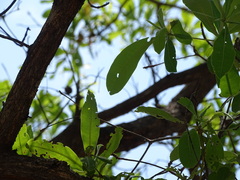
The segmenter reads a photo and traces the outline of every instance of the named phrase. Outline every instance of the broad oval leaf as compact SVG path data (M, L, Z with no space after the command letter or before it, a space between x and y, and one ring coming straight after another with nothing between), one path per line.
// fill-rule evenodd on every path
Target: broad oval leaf
M223 29L217 38L214 43L213 50L213 52L211 56L211 61L213 69L217 77L220 79L230 70L233 64L235 57L235 52L231 39L230 35L227 28Z
M177 66L176 55L175 48L172 41L168 38L167 43L166 41L165 47L164 60L165 66L168 72L175 72L177 71L176 66Z
M116 126L115 131L114 135L113 133L110 134L111 138L107 144L106 146L106 150L104 150L104 152L98 157L103 158L104 158L107 160L102 159L102 160L103 161L99 162L98 167L99 172L101 172L101 171L108 162L109 164L109 160L106 158L109 158L110 155L114 153L119 146L121 140L123 136L122 132L122 128L121 127L117 127Z
M192 40L192 37L184 30L180 21L179 20L175 20L170 23L171 24L171 28L174 34L174 35L178 41L184 44L191 44Z
M153 44L155 52L157 52L159 55L164 48L167 34L167 32L166 28L163 28L161 29L157 32L156 36L153 41Z
M108 90L111 96L112 95L116 93L117 93L122 90L122 89L128 81L136 68L138 63L140 59L144 53L152 43L152 40L148 41L148 38L144 38L135 42L124 49L116 58L111 66L109 71L107 75L106 84Z
M179 141L179 155L180 161L186 169L187 168L192 168L197 164L200 159L201 152L200 145L200 139L195 129L193 129L188 132L189 131L185 131L182 135Z
M81 113L81 135L85 152L89 150L88 146L89 147L93 147L93 151L90 153L94 153L94 151L96 147L98 141L100 129L98 126L100 125L100 121L97 115L97 107L95 98L93 93L89 91L88 92L88 93L86 101L83 106Z

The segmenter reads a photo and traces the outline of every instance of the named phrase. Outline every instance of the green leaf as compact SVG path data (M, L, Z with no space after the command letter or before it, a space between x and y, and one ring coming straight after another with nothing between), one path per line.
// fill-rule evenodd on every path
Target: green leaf
M162 109L151 107L147 107L141 106L137 108L136 111L137 112L141 112L146 113L150 115L159 119L165 119L170 121L173 122L183 123L182 121L174 117L170 114L165 111L161 110Z
M185 131L182 135L179 141L179 153L180 161L186 169L187 168L192 168L199 162L201 153L200 144L200 140L199 136L196 131L197 130L191 129L188 134L188 131Z
M163 28L161 29L157 32L156 36L153 41L153 44L155 52L157 52L159 55L164 48L167 34L167 32L166 28Z
M122 133L122 129L121 127L117 127L116 126L115 131L114 135L113 133L110 134L111 138L107 144L106 149L99 157L100 158L109 158L110 155L114 153L119 146L121 140L123 136ZM102 161L98 164L98 168L100 172L101 172L104 167L104 166L108 163L110 162Z
M218 85L221 90L221 96L224 97L234 96L238 94L240 89L240 78L238 72L234 66L233 66L229 72L218 81Z
M76 171L81 174L85 174L84 173L82 170L82 163L80 159L70 147L65 146L61 143L54 144L50 142L42 140L34 140L32 139L28 141L27 146L32 154L38 157L42 157L47 159L49 158L53 158L58 159L58 160L67 162L71 169L75 170Z
M240 2L238 1L239 2L235 2L239 4L235 4L237 5L233 6L233 10L231 14L227 19L229 30L230 34L231 33L239 32L240 30L240 18L239 20L240 12Z
M161 28L165 28L164 20L163 17L163 13L162 8L159 8L158 13L158 21Z
M180 145L176 146L170 154L170 159L171 161L175 161L175 160L179 159L179 146Z
M85 157L81 160L83 164L82 166L83 170L87 172L87 176L90 177L92 177L94 174L96 170L96 163L94 159L92 158L94 157L88 156Z
M94 150L92 152L93 154L96 147L98 141L100 128L98 126L100 125L100 121L97 115L97 107L95 98L93 93L89 91L88 92L88 93L86 101L83 106L81 113L81 135L84 149L86 153L86 151L88 147L93 147ZM88 153L92 154L89 152L88 152Z
M237 112L240 111L240 94L236 95L233 99L232 106L232 110L233 112Z
M145 52L152 43L152 40L148 41L148 37L137 41L125 48L116 58L111 66L109 71L107 75L106 85L110 95L112 95L121 91L132 75L137 66L138 63L140 59Z
M176 56L175 48L172 41L168 38L168 39L165 45L164 61L167 71L171 72L175 72L177 71L176 68L177 65Z
M28 148L26 146L27 142L31 139L33 138L33 134L32 131L31 126L28 126L25 124L24 123L20 130L12 147L12 150L16 150L16 152L20 155L28 155L32 154L30 153Z
M111 138L107 144L106 149L100 156L108 158L111 154L115 152L115 151L118 147L123 136L122 133L122 129L121 127L117 127L116 126L115 131L114 135L113 133L110 134Z
M236 179L235 174L235 173L230 170L233 168L227 167L222 167L216 172L214 172L209 175L208 180L232 180Z
M217 14L213 11L217 9L212 0L200 0L202 1L194 0L183 0L183 2L195 15L200 21L202 21L205 26L208 30L209 31L216 35L217 35L217 32L215 26L216 19L220 17L215 17L215 14Z
M212 58L211 61L213 68L214 71L217 77L220 79L230 70L233 64L235 57L235 51L233 45L231 41L231 38L227 28L224 28L217 38L214 43L212 56L210 57Z
M220 161L224 158L224 155L223 146L220 140L217 135L213 134L212 137L208 137L208 141L206 147L206 153L205 158L209 168L213 171L217 171L219 167L221 167Z
M179 20L175 20L170 23L171 24L171 28L173 32L174 35L178 41L184 44L191 44L192 40L192 37L185 31L184 30L180 21Z
M195 111L195 106L193 104L191 100L185 97L181 97L178 101L178 103L185 107L186 108L194 115L197 117L198 116L196 110Z
M239 32L240 30L240 18L239 20L240 12L240 1L238 0L226 0L224 4L224 9L226 16L226 22L230 22L228 24L229 31L230 33Z

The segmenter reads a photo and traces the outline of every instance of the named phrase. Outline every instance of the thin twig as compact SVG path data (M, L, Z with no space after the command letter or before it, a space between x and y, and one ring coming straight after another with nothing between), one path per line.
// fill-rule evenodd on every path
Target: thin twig
M98 6L93 5L90 1L91 0L88 0L89 5L94 8L98 8L96 9L102 8L108 5L109 3L110 5L110 2L106 2L105 4Z
M0 38L6 39L12 41L16 44L20 46L20 47L24 46L28 48L31 46L23 42L9 36L5 36L1 34L0 33Z
M12 7L17 1L18 0L13 0L9 6L4 10L0 13L0 17L5 15L7 12L8 11L12 8Z

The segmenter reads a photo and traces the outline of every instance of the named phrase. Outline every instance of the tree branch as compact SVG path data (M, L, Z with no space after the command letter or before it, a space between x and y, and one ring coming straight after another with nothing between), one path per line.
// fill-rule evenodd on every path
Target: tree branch
M185 122L189 122L191 118L191 114L184 108L177 103L177 100L181 97L187 97L191 99L196 107L213 87L216 83L214 75L209 72L207 68L206 64L204 64L181 73L169 75L148 89L132 98L108 110L99 113L99 117L105 120L109 120L113 117L115 117L126 112L125 108L129 109L140 105L143 100L149 99L163 90L175 85L181 84L189 82L179 93L178 95L174 97L165 110L169 112L174 116ZM129 132L130 131L141 135L149 139L164 137L168 135L172 135L174 133L182 133L186 128L186 124L173 123L169 121L162 119L157 119L151 116L147 116L128 123L124 123L117 125L123 128L129 130L128 131L124 131L124 135L120 145L117 151L127 151L142 144L146 142L146 139L135 135ZM80 121L74 121L71 125L55 138L52 140L55 142L61 142L65 145L70 146L74 151L80 155L83 155L83 150L81 138L79 134L80 125L79 124ZM99 144L105 144L108 142L110 133L114 132L114 127L109 126L107 127L101 128L100 135ZM144 93L147 98L144 97Z
M109 109L99 113L99 117L105 120L110 120L126 113L137 107L158 95L161 92L171 87L188 83L198 80L200 78L206 77L205 74L209 74L208 69L206 64L203 64L198 66L182 72L168 75L151 86L139 94Z
M12 145L23 123L27 120L30 106L35 95L38 89L38 87L45 73L47 68L50 63L64 36L70 24L77 13L81 7L84 1L82 0L56 0L53 4L51 12L40 33L34 43L30 46L28 51L27 56L22 67L10 92L0 114L0 143L1 151L7 151L11 150Z

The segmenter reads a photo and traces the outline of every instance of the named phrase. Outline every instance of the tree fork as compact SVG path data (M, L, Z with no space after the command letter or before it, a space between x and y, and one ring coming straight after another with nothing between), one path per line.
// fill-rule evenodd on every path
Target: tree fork
M21 69L19 72L11 90L8 95L0 114L0 151L10 151L13 143L23 123L27 120L30 106L35 96L38 89L40 83L45 73L47 68L55 54L70 24L82 6L85 0L54 0L51 12L35 42L32 44L28 50L27 56Z

